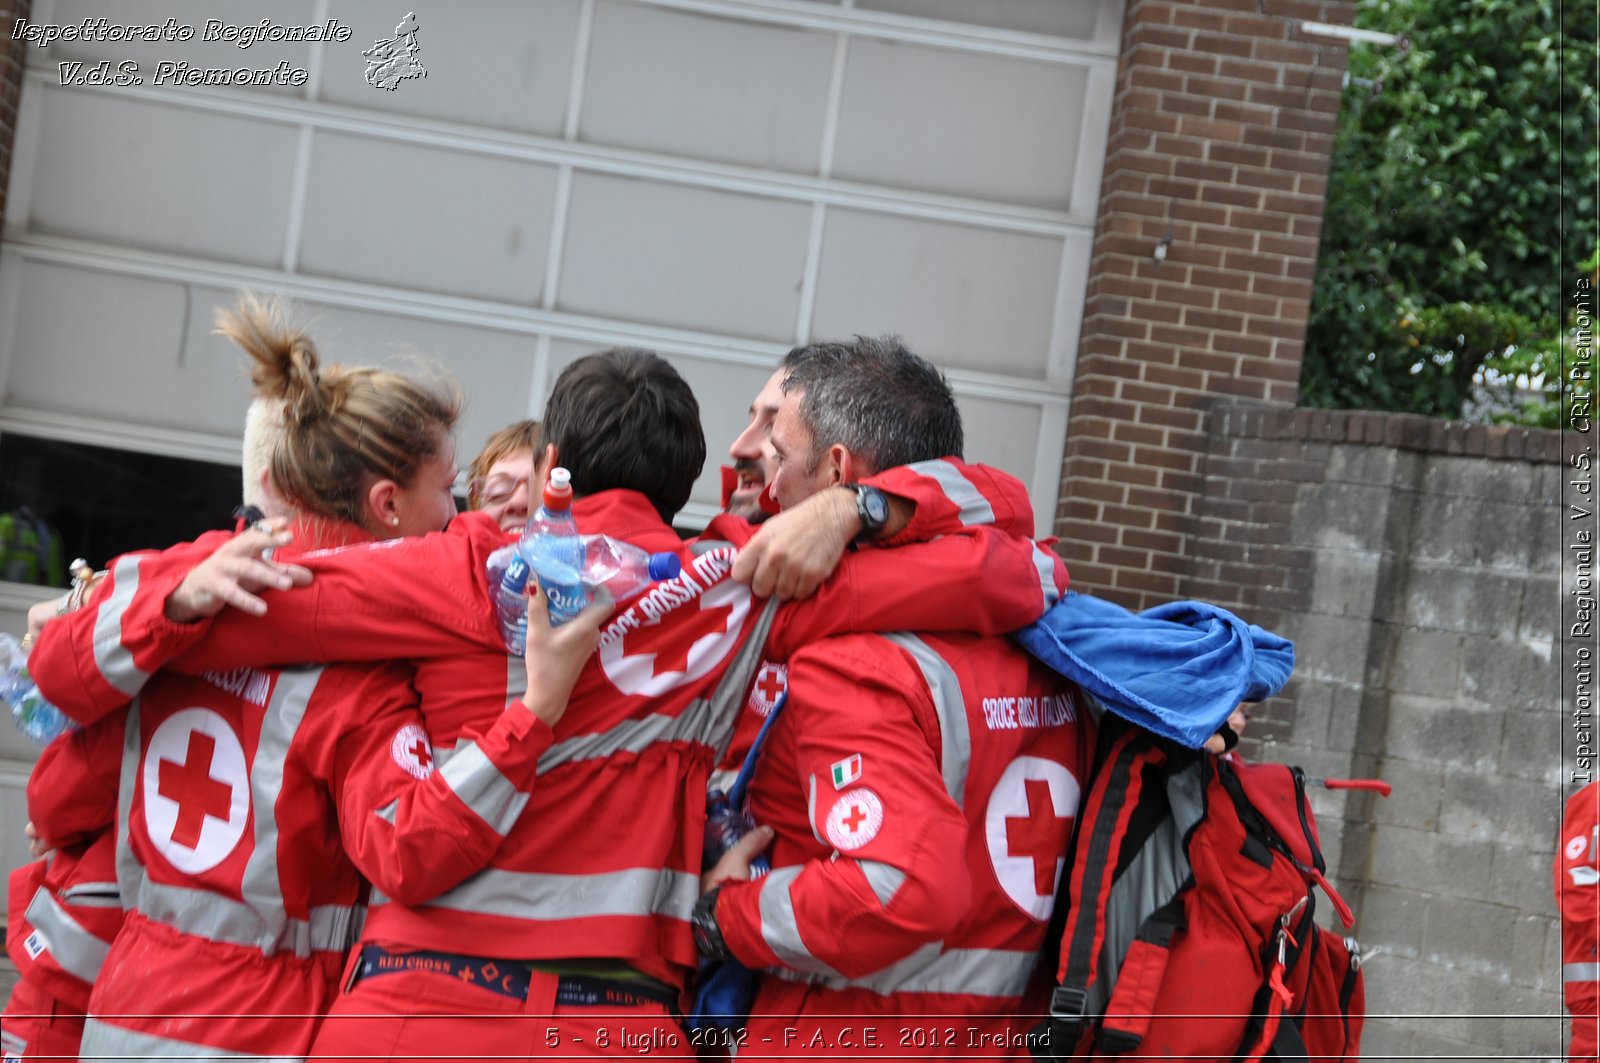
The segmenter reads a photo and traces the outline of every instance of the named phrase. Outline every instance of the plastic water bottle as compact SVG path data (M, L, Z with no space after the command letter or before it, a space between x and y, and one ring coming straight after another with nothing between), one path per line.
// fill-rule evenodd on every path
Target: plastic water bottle
M529 574L537 578L547 597L552 624L564 623L594 600L596 591L603 586L617 602L632 596L657 581L678 576L682 565L676 553L652 553L605 535L579 535L570 511L570 476L566 469L553 469L544 496L544 504L530 521L523 537L514 547L503 548L492 553L487 565L490 582L495 589L501 633L509 652L519 655L525 651L526 625L524 590Z
M580 579L586 594L586 603L593 601L597 589L604 587L615 601L621 601L638 593L655 582L677 577L681 571L681 561L677 554L669 552L651 553L631 544L603 535L582 535L581 539L584 553Z
M557 625L573 618L586 604L579 584L583 550L576 521L571 511L572 493L569 470L554 468L543 491L543 503L529 521L519 547L519 554L525 559L546 595L551 623Z
M29 676L26 667L26 653L15 638L8 634L0 633L0 700L8 704L19 731L39 746L47 745L57 737L77 728L77 724L44 698Z
M711 788L707 795L707 820L705 828L703 867L708 870L742 838L755 828L754 820L744 808L735 809L731 804L728 796L721 788ZM765 855L758 855L749 862L750 879L758 878L770 871L770 863Z

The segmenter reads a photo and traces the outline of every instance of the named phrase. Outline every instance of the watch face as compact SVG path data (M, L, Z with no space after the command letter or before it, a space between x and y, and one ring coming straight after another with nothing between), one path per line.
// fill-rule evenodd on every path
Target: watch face
M862 505L866 519L876 528L884 525L888 517L888 506L886 498L879 490L862 490L858 496Z

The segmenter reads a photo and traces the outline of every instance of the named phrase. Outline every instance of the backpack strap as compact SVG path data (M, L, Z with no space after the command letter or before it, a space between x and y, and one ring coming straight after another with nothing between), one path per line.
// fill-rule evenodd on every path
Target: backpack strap
M1165 755L1145 731L1130 727L1117 736L1102 764L1081 816L1070 880L1064 879L1056 910L1067 912L1057 976L1058 985L1052 994L1050 1012L1040 1032L1047 1035L1052 1048L1065 1056L1091 1019L1089 990L1096 980L1104 940L1106 907L1109 900L1123 842L1138 807L1145 780L1144 765Z
M1149 916L1130 945L1122 964L1098 1034L1098 1044L1105 1052L1121 1054L1137 1049L1147 1032L1156 1011L1157 998L1170 957L1170 944L1173 934L1186 926L1181 893Z
M760 752L771 729L787 702L788 690L784 690L763 722L744 759L728 792L729 807L737 809L743 806L747 789L752 777Z

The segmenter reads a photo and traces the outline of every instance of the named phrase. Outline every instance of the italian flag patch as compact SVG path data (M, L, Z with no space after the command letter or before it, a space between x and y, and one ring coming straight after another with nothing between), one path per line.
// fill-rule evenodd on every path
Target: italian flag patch
M831 779L833 787L838 790L854 782L860 778L862 773L862 758L860 754L856 754L836 762L831 767Z

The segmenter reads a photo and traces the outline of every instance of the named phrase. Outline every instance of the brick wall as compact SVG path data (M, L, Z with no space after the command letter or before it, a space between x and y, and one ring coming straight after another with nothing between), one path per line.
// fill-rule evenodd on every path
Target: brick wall
M1056 532L1076 585L1136 607L1179 596L1185 542L1200 489L1207 400L1220 395L1291 405L1295 399L1332 143L1347 55L1340 42L1300 34L1300 20L1349 24L1354 11L1350 0L1129 0L1074 391ZM1152 252L1170 234L1166 257L1158 263Z
M30 17L31 0L0 0L0 217L4 216L11 158L27 46L24 42L12 40L11 32L18 19Z
M1208 441L1184 595L1218 601L1296 641L1296 679L1251 725L1246 755L1301 764L1315 777L1382 777L1396 788L1392 798L1313 792L1332 879L1357 913L1356 935L1379 954L1369 962L1366 1058L1417 1056L1552 1058L1562 1045L1559 934L1552 895L1551 868L1563 794L1562 743L1567 731L1556 630L1561 608L1563 438L1559 432L1449 424L1411 415L1275 409L1223 403L1208 412Z

